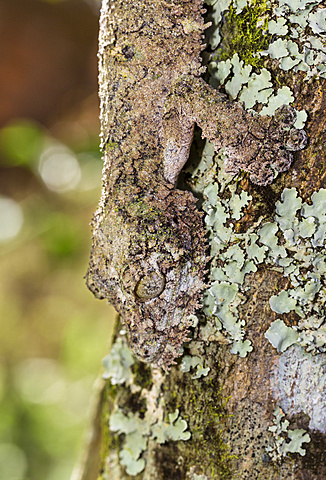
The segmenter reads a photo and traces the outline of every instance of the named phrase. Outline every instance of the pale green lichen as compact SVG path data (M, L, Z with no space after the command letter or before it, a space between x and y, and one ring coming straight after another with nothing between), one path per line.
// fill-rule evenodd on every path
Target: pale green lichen
M233 345L231 351L243 357L252 350L251 342L244 339L244 321L239 318L238 311L238 306L246 300L242 291L245 275L256 270L256 266L253 261L246 258L246 251L243 247L245 235L235 235L233 222L241 219L247 206L249 205L251 198L246 192L236 193L235 187L229 183L231 176L225 174L221 168L218 169L220 182L210 185L204 189L204 194L207 199L203 208L207 213L205 221L210 233L211 241L211 254L214 258L211 265L211 273L214 281L204 295L204 311L211 319L207 325L200 327L200 337L205 340L216 340L226 342L231 341ZM229 199L217 199L223 189L228 189L230 193ZM218 162L223 162L222 158L218 156ZM227 334L227 339L222 335ZM242 241L242 247L238 242Z
M203 359L198 356L194 356L186 355L182 357L182 361L180 366L180 370L183 372L190 372L191 369L196 369L195 374L190 378L194 379L198 379L203 376L207 376L210 370L210 368L208 367L204 368L203 363Z
M167 415L167 420L164 420L164 404L160 393L164 375L158 370L152 372L152 382L150 391L136 383L137 373L133 374L131 367L136 363L127 345L125 338L120 336L113 345L110 353L103 361L106 370L103 376L111 381L112 385L125 383L130 389L131 395L138 394L146 404L145 414L141 416L130 411L125 415L122 409L118 407L111 413L109 423L110 430L119 434L124 434L123 446L119 453L120 462L126 469L127 474L133 476L137 475L145 468L146 462L141 456L143 452L147 450L148 440L154 440L158 443L164 443L170 441L188 440L191 435L187 428L187 423L179 414L178 409ZM201 368L203 363L198 362L196 373L199 377L208 373L207 369ZM193 326L197 325L198 320L196 316L192 315Z
M279 4L282 6L286 5L290 7L293 12L297 12L299 10L306 8L309 4L316 5L320 3L313 0L280 0Z
M282 352L298 341L298 333L290 327L286 326L282 320L277 320L271 323L270 328L266 331L265 336L273 346L278 352Z
M213 49L217 48L221 40L221 38L219 30L219 26L222 20L222 14L229 6L232 0L207 0L204 2L208 5L212 6L212 14L207 16L207 20L212 22L212 27L209 33L209 42Z
M248 83L252 69L252 65L244 65L244 62L242 60L240 61L238 54L234 54L231 60L232 70L233 75L231 79L225 84L225 89L226 91L232 99L236 98L241 89L242 85Z
M258 264L262 263L265 257L268 246L267 245L261 246L257 245L257 240L259 240L259 236L255 233L248 233L248 234L245 240L246 240L245 246L248 257L252 259L252 261ZM276 243L277 245L277 240Z
M262 115L273 115L277 109L284 105L288 105L294 101L294 97L289 87L284 86L278 89L276 94L268 97L267 106L263 107L260 113Z
M257 103L263 104L267 103L268 99L273 92L270 72L267 69L263 68L259 74L253 73L249 81L247 86L243 87L239 99L242 103L243 102L246 109L252 108Z
M221 166L224 158L219 154L215 158L218 175L204 190L205 201L203 208L206 212L205 220L209 233L212 259L210 269L212 283L204 295L204 312L209 318L208 323L205 327L201 326L199 336L206 341L213 340L225 343L232 342L231 352L244 356L253 349L251 344L245 340L245 320L239 316L239 308L246 300L246 275L256 271L259 264L270 264L272 268L290 279L289 287L274 294L270 299L270 308L278 314L288 314L293 311L302 319L294 327L286 326L282 320L273 323L266 336L279 351L283 351L295 342L310 351L317 353L326 351L326 332L324 306L326 298L326 257L321 248L326 241L326 190L322 189L312 195L311 203L304 203L297 193L295 189L285 189L276 205L274 221L263 223L261 219L244 233L235 233L235 226L243 217L245 210L251 201L251 197L244 192L237 194L235 185L231 183L232 177L226 175ZM197 173L202 167L198 164ZM204 150L208 148L207 143Z
M280 314L285 313L289 313L290 311L295 309L297 303L295 299L290 297L289 292L283 290L277 295L272 296L269 301L271 307L273 311Z
M298 337L297 343L316 353L326 351L325 332L325 314L324 310L326 285L326 257L320 248L324 246L326 238L326 189L321 189L312 195L310 204L302 202L301 198L297 196L297 191L293 188L284 190L280 201L276 203L276 223L268 225L274 236L269 243L271 247L266 260L279 266L290 279L293 288L279 292L270 298L270 307L277 313L288 313L293 310L302 318L298 325L292 328ZM285 254L280 261L278 253L279 246L275 240L283 240L275 235L282 231Z
M295 124L294 122L294 127L298 129L303 129L306 121L307 119L307 115L306 111L302 110L300 111L296 110L297 118Z
M125 434L125 440L123 448L119 454L121 464L126 467L126 471L128 475L134 476L141 472L145 467L145 459L139 458L142 452L146 450L147 446L148 425L144 422L136 415L129 411L128 416L127 416L119 409L110 416L110 430L119 434Z
M231 61L232 60L228 59L226 61L212 62L209 65L209 71L213 79L213 80L218 84L216 85L223 84L225 80L229 75L231 71Z
M277 22L281 21L284 26L288 26L291 36L295 41L289 39L282 44L282 51L287 50L287 54L282 56L280 63L280 68L287 70L302 71L306 72L306 79L310 79L314 75L324 76L324 70L323 66L325 62L326 54L325 37L324 39L325 28L326 9L322 7L314 9L320 2L293 0L285 2L281 0L279 1L280 8L274 8L275 21L273 18L270 22ZM284 36L283 30L279 32L274 32L274 35ZM280 38L275 41L280 42ZM271 25L273 30L274 23ZM301 43L297 43L299 39Z
M326 32L326 9L320 8L318 8L315 12L310 14L308 18L308 22L313 32L317 34L324 33Z
M250 341L248 340L243 341L239 340L241 341L235 341L234 340L233 345L230 351L233 354L237 354L241 357L243 358L244 357L250 352L254 349L253 348Z
M104 358L102 363L105 369L105 373L104 373L102 378L109 379L113 385L125 383L129 384L132 380L133 376L132 373L131 368L135 361L133 356L127 344L126 340L121 337L119 337L112 347L110 353Z
M294 188L292 189L285 189L282 194L282 200L276 202L276 219L280 227L284 231L293 227L294 223L297 224L296 213L301 208L302 204L301 198L297 196L297 192Z
M268 23L268 32L273 35L278 35L282 36L287 34L288 32L288 27L286 24L286 19L285 19L281 17L274 20L270 20Z
M277 59L288 56L288 51L286 47L287 41L283 39L280 38L270 44L268 49L266 52L270 57L274 59Z
M229 208L231 209L232 213L232 218L239 220L241 217L242 210L248 205L251 199L251 197L246 191L242 191L239 195L235 193L231 196L229 203Z
M317 229L315 234L311 242L313 247L317 247L322 246L325 238L326 230L326 189L320 189L319 191L314 193L311 198L312 205L304 204L302 211L302 216L306 218L314 218L317 225Z
M177 441L181 440L186 441L190 439L191 433L187 430L188 426L186 421L179 416L179 409L176 409L175 412L168 414L168 422L158 422L153 425L151 429L152 431L150 438L154 439L159 443L164 443L167 441Z
M276 234L278 230L278 226L274 223L270 222L266 222L257 232L261 243L267 247L268 255L275 259L280 257L282 258L286 257L286 250L284 246L278 244L279 240Z
M285 416L281 409L277 407L274 412L274 417L273 423L275 424L267 429L274 435L274 443L265 448L266 450L273 461L279 461L289 453L298 453L302 456L306 455L306 450L302 448L303 443L309 443L311 439L308 433L303 429L288 430L289 422L284 418ZM289 439L289 442L285 441Z
M239 319L237 313L237 308L238 298L237 296L239 289L238 285L225 282L214 282L212 286L209 290L210 295L215 298L214 307L212 314L217 316L226 332L232 339L234 341L238 342L242 340L244 336L243 326L244 322Z
M178 408L174 412L168 415L168 422L158 422L152 423L146 416L143 420L138 414L134 414L129 411L127 416L119 409L110 415L110 431L125 435L123 447L119 454L120 462L125 468L128 475L134 476L141 472L145 467L145 460L140 456L147 448L148 440L152 439L161 444L169 441L188 440L191 435L189 431L186 431L187 427L187 422L180 417Z

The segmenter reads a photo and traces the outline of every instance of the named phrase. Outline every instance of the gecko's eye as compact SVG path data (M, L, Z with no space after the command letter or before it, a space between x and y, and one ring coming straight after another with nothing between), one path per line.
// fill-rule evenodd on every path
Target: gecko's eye
M158 272L151 272L151 273L142 277L138 282L136 286L134 291L136 298L142 302L144 302L157 297L162 293L165 287L165 279L164 275Z

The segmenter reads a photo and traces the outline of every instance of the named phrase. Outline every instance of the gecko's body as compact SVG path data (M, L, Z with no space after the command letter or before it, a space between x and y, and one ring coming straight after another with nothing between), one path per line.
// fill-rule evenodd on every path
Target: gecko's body
M242 168L250 172L251 179L261 184L269 183L274 177L273 170L283 171L289 167L291 159L287 149L300 149L305 143L303 132L293 129L286 133L270 119L248 115L239 104L231 102L200 80L201 68L200 56L204 29L202 0L142 0L104 0L101 11L99 60L100 64L101 133L104 158L102 197L93 221L93 245L87 279L88 286L97 297L108 299L120 314L127 331L131 348L138 358L158 366L168 367L181 352L181 346L187 339L188 317L198 306L199 297L202 290L206 259L205 231L192 194L174 188L177 177L188 157L195 123L199 124L205 136L212 140L218 148L224 146L228 156L227 170L233 173ZM283 123L295 121L288 110L282 119Z

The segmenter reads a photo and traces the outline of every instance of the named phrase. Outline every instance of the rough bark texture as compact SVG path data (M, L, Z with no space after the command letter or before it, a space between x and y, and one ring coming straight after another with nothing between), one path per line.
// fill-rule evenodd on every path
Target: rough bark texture
M236 308L240 319L253 348L247 348L242 357L230 352L230 341L240 349L244 338L230 335L221 306L219 315L205 317L203 313L198 313L199 323L193 318L193 340L185 349L188 360L183 360L183 373L177 364L167 373L131 358L123 333L117 328L114 351L107 361L107 382L102 418L102 463L98 478L119 480L131 478L158 480L253 479L322 480L326 478L325 430L315 423L325 424L325 410L321 409L320 418L314 422L312 410L285 406L295 397L294 389L307 387L306 403L319 388L321 408L325 402L324 381L325 375L325 354L322 349L314 349L315 356L306 353L302 345L293 342L289 349L275 349L264 335L275 319L282 319L287 327L298 326L301 318L291 307L286 314L278 314L270 308L269 299L291 285L291 279L267 261L256 263L256 270L246 274L241 287L244 297L235 297L230 307L231 314ZM215 192L219 201L229 201L233 191L240 198L242 191L251 196L243 214L225 220L226 227L230 225L240 237L256 224L272 223L275 213L275 202L280 200L284 188L296 188L298 197L309 204L312 194L326 187L325 148L326 115L325 80L315 76L308 83L304 79L306 73L280 70L276 60L267 59L265 64L280 84L290 87L296 96L295 108L307 110L308 120L305 127L310 141L307 148L295 156L295 160L290 170L275 180L271 185L260 187L251 183L246 173L233 178L220 172L223 167L218 155L211 154L206 166L198 168L207 153L199 132L195 136L190 160L183 178L183 188L192 189L199 198L198 205L202 205L213 185L220 185ZM311 438L284 454L277 450L277 441L284 437L288 443L293 429L303 429ZM282 384L283 364L293 373L292 390L286 394ZM212 262L216 268L222 268L226 261L214 250ZM234 35L234 13L226 17L225 24ZM107 88L107 72L101 71L100 78L102 92ZM318 381L313 387L308 382L309 368ZM268 430L276 417L279 430L272 432ZM324 249L323 242L313 254L322 256ZM102 119L105 131L109 119L104 115ZM217 319L221 321L224 329L215 328ZM290 423L290 429L282 422L286 418ZM308 361L308 370L299 369ZM265 448L272 445L274 449L272 454ZM305 456L299 453L302 446L306 451ZM208 216L215 210L205 208ZM310 9L309 14L316 15L317 10ZM204 374L199 368L210 368ZM207 288L214 278L207 279ZM211 327L205 330L205 320ZM140 1L134 8L142 8ZM158 2L164 11L164 2ZM214 244L212 232L209 241ZM277 416L275 407L281 407ZM228 38L224 45L231 45ZM201 360L196 363L188 358Z

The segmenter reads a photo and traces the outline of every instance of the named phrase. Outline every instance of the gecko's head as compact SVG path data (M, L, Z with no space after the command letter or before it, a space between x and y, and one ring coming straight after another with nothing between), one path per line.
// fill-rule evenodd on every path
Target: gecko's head
M153 254L148 260L147 269L143 262L142 271L138 270L140 264L131 266L123 277L123 294L120 304L120 312L127 331L131 349L137 358L147 363L165 366L172 363L175 357L180 355L182 351L181 345L188 340L189 315L193 313L198 306L200 294L204 287L201 273L198 267L183 255L178 262L167 262L167 253L163 255Z
M169 195L165 210L148 201L141 204L142 210L126 217L117 210L112 210L99 219L99 226L94 232L91 260L87 276L87 285L97 298L106 298L118 311L128 334L131 350L142 361L167 368L182 351L182 345L188 338L189 317L199 305L201 292L204 287L203 279L206 265L206 243L200 214L195 208L195 203L191 194L173 190Z
M88 286L98 298L107 298L121 315L122 322L127 332L131 350L138 359L147 363L168 368L182 352L182 344L188 340L189 315L193 313L199 305L200 295L204 287L203 278L204 270L192 264L190 260L181 259L177 262L167 264L166 260L159 263L157 254L155 256L156 264L151 260L144 268L144 262L130 264L124 272L116 275L116 281L112 281L112 267L110 271L110 282L108 276L97 273L88 276Z
M203 285L201 280L195 278L194 272L189 261L184 265L185 258L174 259L166 252L153 252L136 261L133 256L125 257L124 267L119 270L98 248L95 262L91 261L86 277L87 286L98 299L106 299L116 308L127 331L131 349L137 358L147 363L156 363L163 355L171 334L171 326L181 326L185 320L184 316L196 297L196 293Z
M124 316L123 321L127 328L130 347L137 358L147 363L153 363L161 356L164 350L166 342L166 327L169 323L169 319L163 314L162 307L165 302L165 298L164 290L170 286L166 282L166 276L156 268L156 270L149 269L144 275L142 271L137 275L132 275L132 281L129 275L125 275L124 287L124 294L126 299Z

